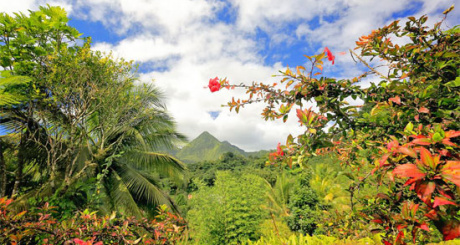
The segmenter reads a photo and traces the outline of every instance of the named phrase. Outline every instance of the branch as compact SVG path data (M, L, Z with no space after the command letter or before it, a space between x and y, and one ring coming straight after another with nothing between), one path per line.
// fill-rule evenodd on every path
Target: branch
M379 75L384 78L390 82L392 81L386 76L384 76L384 75L373 68L363 59L352 50L350 49L349 51L354 55L366 66L375 73Z

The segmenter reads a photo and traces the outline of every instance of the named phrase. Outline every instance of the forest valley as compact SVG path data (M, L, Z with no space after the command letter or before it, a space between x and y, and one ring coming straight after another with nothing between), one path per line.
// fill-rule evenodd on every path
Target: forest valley
M232 152L222 154L218 159L185 163L167 151L185 142L185 137L176 130L175 122L167 112L163 103L164 95L151 83L140 83L135 63L91 50L91 38L80 38L81 34L68 24L67 15L63 8L47 6L26 14L0 14L0 66L0 127L6 131L0 138L0 244L307 244L460 244L460 94L460 25L442 30L443 19L432 27L425 26L427 16L411 17L402 24L397 20L358 39L356 48L348 50L356 63L365 67L367 72L349 79L335 79L323 75L323 66L334 65L335 55L327 48L320 54L306 57L309 63L280 72L280 81L274 84L254 83L250 85L232 83L226 79L212 78L209 82L209 91L220 93L223 88L245 90L249 98L235 98L226 105L236 112L254 102L266 105L262 113L264 120L297 120L306 130L298 136L290 136L271 153L247 156ZM371 65L374 59L385 65L388 70L384 75ZM369 87L364 88L359 84L366 78L373 78ZM350 99L363 101L363 105L349 105ZM312 101L316 107L303 108ZM287 118L292 109L296 118ZM443 12L446 17L453 7Z

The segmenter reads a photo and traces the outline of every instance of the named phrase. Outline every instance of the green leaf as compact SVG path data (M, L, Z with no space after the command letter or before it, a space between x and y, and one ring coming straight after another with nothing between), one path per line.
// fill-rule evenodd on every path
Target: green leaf
M412 122L409 122L406 126L404 130L404 132L411 133L413 129L414 125L413 126Z
M433 141L438 142L442 141L444 138L439 132L436 132L432 137Z
M445 86L450 87L459 87L460 85L460 77L455 77L457 78L453 81L446 83Z

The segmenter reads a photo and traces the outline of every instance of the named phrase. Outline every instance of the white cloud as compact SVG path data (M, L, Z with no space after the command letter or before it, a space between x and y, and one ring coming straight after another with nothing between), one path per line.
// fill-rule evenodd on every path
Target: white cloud
M211 77L227 77L232 82L249 84L253 81L273 82L279 79L270 76L282 69L281 58L307 50L309 54L321 52L326 45L335 53L353 48L359 36L369 34L372 30L391 22L395 13L401 14L410 7L417 7L421 10L414 15L428 14L432 23L442 18L441 12L452 4L447 1L433 0L390 0L384 1L370 0L333 0L329 1L311 0L230 0L226 2L218 0L56 0L17 0L0 3L2 11L25 11L47 3L59 3L70 13L72 18L101 22L109 30L119 34L124 38L117 43L95 42L94 49L105 51L113 50L114 55L144 63L143 67L152 63L152 70L159 67L167 68L140 75L143 82L150 82L153 78L157 86L166 93L168 109L177 121L179 130L192 139L206 130L222 140L226 140L246 150L272 149L290 133L296 135L301 132L294 114L286 124L279 121L265 122L261 117L263 105L249 105L237 114L221 107L233 97L246 98L243 90L225 90L215 93L203 88ZM337 74L341 77L352 77L362 74L363 66L355 64L349 55L336 55L336 65L325 65L324 74ZM290 50L291 54L275 53L271 56L281 60L267 64L261 52L267 43L268 48L288 47L292 45L303 46L304 50ZM446 22L451 27L457 23L460 9L458 5ZM231 23L219 19L219 12L225 9L231 12ZM220 111L218 118L211 118L210 111ZM367 87L372 79L367 77L361 84ZM258 31L266 35L262 38L257 35ZM357 105L361 101L350 101ZM309 50L313 47L318 50Z
M35 6L35 1L33 0L17 0L13 1L0 1L0 8L1 12L4 12L11 15L12 14L16 12L25 12L30 9L33 9Z

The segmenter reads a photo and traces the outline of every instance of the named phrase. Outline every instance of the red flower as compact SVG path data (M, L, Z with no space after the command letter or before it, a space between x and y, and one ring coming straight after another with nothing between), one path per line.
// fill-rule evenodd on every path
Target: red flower
M220 90L221 84L220 85L218 77L213 78L215 79L211 79L209 80L209 84L208 86L211 92L215 92Z
M327 56L328 56L328 60L331 61L332 61L332 65L334 65L334 63L335 57L332 53L328 48L329 47L325 47L324 52L326 52Z
M277 155L282 156L284 155L284 153L281 148L280 143L278 143L277 148Z

